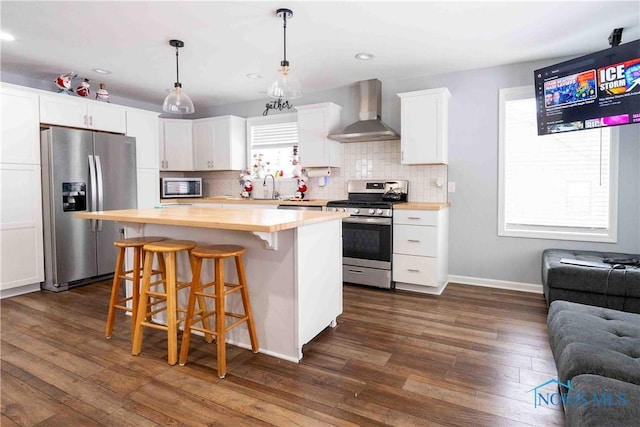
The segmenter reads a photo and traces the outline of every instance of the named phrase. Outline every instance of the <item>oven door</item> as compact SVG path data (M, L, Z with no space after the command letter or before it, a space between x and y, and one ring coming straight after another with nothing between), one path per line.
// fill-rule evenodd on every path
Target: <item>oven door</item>
M392 248L392 218L355 217L353 216L342 220L343 247L343 264L357 266L389 270L391 269Z

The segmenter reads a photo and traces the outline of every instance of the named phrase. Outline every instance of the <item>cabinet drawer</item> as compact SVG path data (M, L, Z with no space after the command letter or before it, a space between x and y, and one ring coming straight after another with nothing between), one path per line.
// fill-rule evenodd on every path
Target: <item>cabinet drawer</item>
M397 282L401 282L434 287L438 287L437 272L437 258L395 254L393 256L393 280Z
M393 214L394 220L393 218L394 224L423 225L427 225L434 226L438 225L438 218L439 212L437 211L394 210Z
M397 225L394 225L393 244L393 253L422 256L429 256L434 257L438 255L438 242L437 227L431 226Z

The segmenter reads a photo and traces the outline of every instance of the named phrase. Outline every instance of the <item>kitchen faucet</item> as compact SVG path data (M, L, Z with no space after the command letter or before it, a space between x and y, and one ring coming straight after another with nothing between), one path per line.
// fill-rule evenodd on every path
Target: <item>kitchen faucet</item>
M268 191L266 182L268 177L271 177L273 185L272 190L272 195L271 199L276 199L279 195L275 188L275 177L271 174L266 174L263 183L264 198L266 199L268 194Z

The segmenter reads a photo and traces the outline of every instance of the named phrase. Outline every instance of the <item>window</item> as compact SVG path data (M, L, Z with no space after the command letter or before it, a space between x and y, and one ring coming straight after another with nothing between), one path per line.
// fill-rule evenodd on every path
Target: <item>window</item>
M269 174L282 177L293 177L297 159L298 134L297 113L292 114L282 114L270 117L253 117L247 119L247 130L249 150L248 164L253 176L258 177L263 177Z
M533 86L500 90L499 193L499 235L504 236L605 242L615 242L617 230L617 129L605 128L537 136L536 107Z

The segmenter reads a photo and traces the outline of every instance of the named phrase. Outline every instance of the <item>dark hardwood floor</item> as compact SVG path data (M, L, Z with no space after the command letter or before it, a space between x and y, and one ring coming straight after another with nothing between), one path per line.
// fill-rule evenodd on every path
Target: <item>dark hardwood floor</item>
M344 286L344 310L335 329L327 329L304 348L304 359L298 365L228 345L228 375L223 381L216 378L215 344L206 344L203 339L192 338L189 362L185 367L167 365L165 332L146 329L141 356L130 356L130 320L120 311L112 339L103 338L110 283L104 282L61 293L40 292L1 300L1 426L244 426L389 425L404 426L435 425L460 426L563 425L563 411L544 407L534 408L532 394L527 391L557 375L546 336L546 309L542 295L450 284L440 297Z

